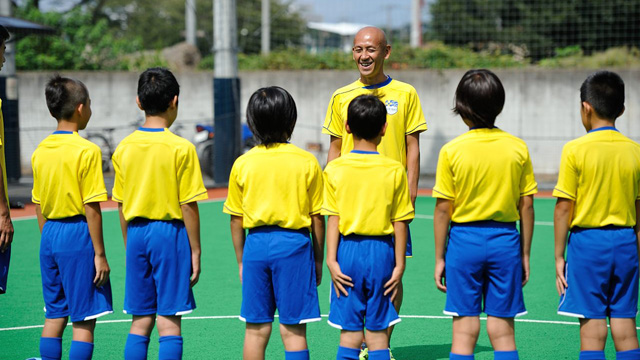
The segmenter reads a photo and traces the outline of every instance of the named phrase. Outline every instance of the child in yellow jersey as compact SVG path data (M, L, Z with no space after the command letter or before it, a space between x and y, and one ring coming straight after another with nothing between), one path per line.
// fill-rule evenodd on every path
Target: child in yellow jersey
M484 311L487 315L487 331L494 349L494 360L513 360L518 358L515 341L514 317L526 314L522 290L529 277L529 259L534 222L533 197L537 190L527 146L522 140L495 127L494 122L504 106L505 92L499 78L489 70L470 70L462 78L456 90L454 112L460 116L470 130L446 144L440 151L433 195L437 199L434 217L435 252L435 281L437 288L447 294L444 313L453 316L453 337L450 359L472 359L480 328L479 314ZM520 221L520 234L516 228L516 221Z
M183 351L183 340L181 334L181 316L191 312L196 306L191 288L198 282L200 271L200 227L197 201L207 198L194 145L167 130L177 118L179 85L173 74L165 68L151 68L143 72L139 77L136 103L145 113L145 122L139 129L122 140L112 158L115 171L113 199L119 203L121 225L126 248L126 269L124 311L134 317L125 347L124 359L146 359L150 334L156 322L158 327L160 359L181 359Z
M552 195L558 198L554 214L555 236L556 284L560 297L559 314L580 318L581 359L605 359L604 351L607 335L607 317L610 321L611 332L619 360L630 359L640 359L640 353L636 330L636 318L638 307L638 246L640 235L638 220L640 216L640 145L621 134L615 127L615 121L624 111L624 82L616 73L601 71L589 76L583 83L580 89L582 123L587 134L566 144L563 149L558 180ZM564 256L570 230L566 263Z
M59 121L56 131L42 141L34 152L32 158L34 183L32 193L32 200L36 205L36 212L41 234L40 261L46 318L40 341L40 352L42 359L61 359L62 335L69 319L73 322L73 339L69 353L70 359L91 359L93 351L94 331L96 318L112 312L112 298L109 276L110 269L106 258L103 238L100 202L107 200L101 165L101 153L98 146L79 136L77 131L85 128L91 116L91 102L88 91L82 82L57 75L48 81L45 93L47 105L51 115Z
M333 282L328 323L341 330L337 359L358 359L365 328L369 360L390 359L388 328L401 320L392 303L397 293L404 272L407 235L407 222L414 218L414 209L411 203L406 171L401 163L378 153L377 148L386 130L386 107L377 97L370 95L361 95L352 100L348 108L346 131L353 135L354 149L329 163L324 172L325 184L323 208L322 213L329 216L327 231L327 263Z
M320 215L322 200L322 173L318 163L313 155L289 143L296 122L297 112L294 100L287 91L274 86L259 89L251 96L247 108L248 125L259 144L235 161L229 178L229 192L223 211L231 216L231 234L236 254L242 286L241 320L246 323L243 357L247 359L264 359L276 308L279 312L280 332L285 346L285 360L301 360L310 359L306 339L306 323L321 320L316 287L321 283L324 240L324 217ZM245 238L245 228L248 232Z

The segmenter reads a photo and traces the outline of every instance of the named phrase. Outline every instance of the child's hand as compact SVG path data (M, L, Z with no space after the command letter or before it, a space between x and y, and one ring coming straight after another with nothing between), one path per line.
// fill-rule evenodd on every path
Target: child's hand
M190 280L190 286L192 287L196 285L196 284L199 280L199 276L201 272L200 261L200 255L198 254L192 254L192 274Z
M109 278L110 269L105 255L96 255L94 258L94 262L96 271L96 275L93 281L96 287L101 287L106 284Z
M447 292L446 283L445 268L445 264L444 260L437 260L436 262L434 276L435 281L437 289L445 293Z
M565 276L564 272L565 270L565 262L564 258L556 258L556 285L558 293L561 297L565 292L565 291L568 286Z
M336 294L339 299L341 292L344 296L348 296L348 292L345 288L345 286L353 287L352 279L347 275L343 274L337 261L330 262L326 262L329 269Z
M522 284L523 287L528 283L530 274L530 265L529 256L522 255Z
M239 276L240 282L242 285L242 278L243 268L243 264L241 263L238 264L239 270Z
M316 286L318 286L321 284L323 268L323 264L322 261L317 261L315 262L316 278Z
M386 296L391 292L391 301L394 301L397 294L398 289L398 285L400 284L404 271L404 267L395 266L393 270L391 278L384 284L385 291L383 295Z

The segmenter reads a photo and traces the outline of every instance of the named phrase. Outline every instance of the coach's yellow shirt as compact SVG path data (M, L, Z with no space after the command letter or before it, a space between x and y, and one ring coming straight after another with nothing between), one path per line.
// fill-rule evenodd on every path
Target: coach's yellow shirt
M427 130L427 126L418 96L415 90L411 85L389 78L385 82L375 85L367 86L358 80L349 85L336 90L333 95L328 108L322 132L342 139L341 155L348 154L354 147L353 136L347 133L345 127L349 104L356 97L360 95L376 95L385 105L387 110L387 127L385 135L377 149L380 153L398 161L406 168L406 136L413 133L418 133Z
M311 215L319 214L322 206L322 171L316 158L310 153L288 143L280 143L267 146L258 145L237 159L232 168L229 180L228 197L224 204L223 212L229 214L243 217L243 227L248 229L260 226L277 226L289 229L309 228L311 224Z
M7 205L9 204L7 181L6 168L5 157L4 126L3 115L1 109L2 104L2 100L0 98L0 164L2 168L3 183Z
M482 128L471 130L457 137L442 147L437 165L436 180L432 196L453 201L452 221L460 223L491 220L501 222L513 222L519 220L518 204L521 197L538 193L528 149L524 141L497 128L490 129Z
M611 127L593 130L587 134L566 144L563 148L558 181L552 196L570 199L575 202L571 227L576 226L588 228L600 227L608 225L625 226L634 226L636 222L635 200L640 198L640 146Z
M199 163L194 145L187 140L172 133L167 129L140 128L122 140L116 149L112 157L115 173L115 181L112 194L113 200L122 203L124 217L128 222L137 217L155 220L183 220L182 212L180 206L187 203L207 199L207 192L204 186Z
M85 214L84 205L88 203L107 201L107 195L102 172L102 159L101 152L98 146L79 136L77 132L61 131L56 131L41 142L34 152L31 159L34 179L32 194L32 202L40 205L43 216L47 219L61 219Z
M403 166L397 161L375 152L352 151L332 161L327 165L324 172L325 186L322 215L339 215L339 229L341 234L346 235L352 234L377 236L393 234L394 230L392 222L414 219L414 209L411 203L406 172Z

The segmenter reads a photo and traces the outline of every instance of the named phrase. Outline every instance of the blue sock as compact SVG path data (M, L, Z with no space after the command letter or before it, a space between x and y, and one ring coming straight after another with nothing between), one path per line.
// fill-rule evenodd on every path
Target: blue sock
M494 351L494 360L519 360L518 352L519 351L516 350L512 351Z
M149 337L133 334L129 333L127 339L124 354L124 358L127 360L146 360L149 342L150 341Z
M349 348L345 347L339 346L336 359L339 360L359 360L359 357L360 349Z
M40 337L40 343L39 347L40 349L40 353L42 360L57 360L61 359L62 353L62 338Z
M580 351L579 360L605 360L605 354L603 350L601 351Z
M183 349L183 338L180 336L161 336L159 339L159 360L178 360L182 359Z
M640 349L632 349L634 350L622 351L616 352L616 359L619 360L639 360L640 358Z
M452 360L474 360L474 356L473 354L469 355L463 355L452 353L450 353L449 359Z
M371 360L389 360L390 358L390 353L389 349L380 349L382 350L369 351L368 354L369 355L368 359Z
M93 343L78 341L72 341L70 349L69 358L71 360L91 360L92 356L94 345Z
M310 350L306 349L305 350L297 351L285 351L285 360L308 360L310 359L309 355L309 351Z

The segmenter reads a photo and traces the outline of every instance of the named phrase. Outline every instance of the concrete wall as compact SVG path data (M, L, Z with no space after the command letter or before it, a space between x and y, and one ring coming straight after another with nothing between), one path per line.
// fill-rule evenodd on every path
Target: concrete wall
M507 98L503 112L495 122L499 127L525 140L529 146L536 175L552 177L556 174L563 143L584 134L579 115L579 86L591 71L516 69L496 71L505 86ZM320 133L329 100L334 90L355 80L358 75L355 71L266 71L241 73L241 102L243 109L252 92L261 86L278 85L287 89L297 102L299 116L292 142L300 147L312 150L324 165L329 137ZM434 174L439 150L444 143L467 130L462 121L451 113L454 91L465 70L428 71L392 71L388 74L399 80L411 83L419 94L429 130L421 135L421 154L422 174ZM93 116L86 131L100 131L104 128L115 128L113 135L116 143L134 129L132 123L143 117L135 102L138 73L112 72L66 72L62 75L78 78L88 86L92 100ZM49 115L44 98L44 86L51 73L37 72L19 73L21 155L24 175L30 175L30 157L37 144L55 128L55 120ZM193 136L196 123L210 120L213 116L212 72L176 73L181 86L180 107L177 123L183 124L180 134L188 139ZM620 74L626 82L626 112L617 122L619 130L635 140L640 140L640 70L620 70ZM315 151L319 143L322 150Z

